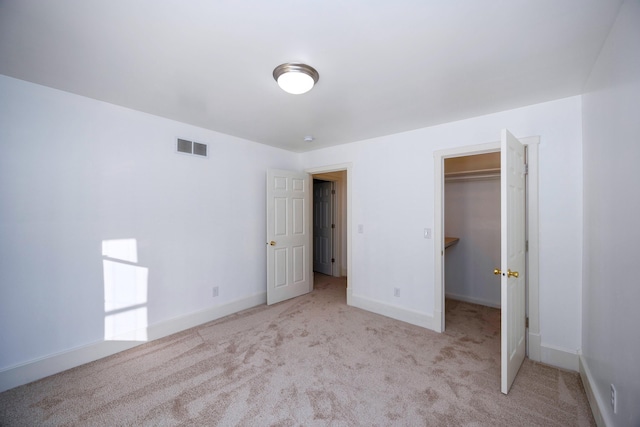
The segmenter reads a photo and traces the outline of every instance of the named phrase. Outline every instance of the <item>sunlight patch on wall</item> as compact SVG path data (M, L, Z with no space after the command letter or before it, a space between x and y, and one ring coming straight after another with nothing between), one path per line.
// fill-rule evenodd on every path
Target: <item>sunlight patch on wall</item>
M105 257L133 263L137 263L137 243L136 239L119 239L117 240L106 240L102 242L102 255Z
M147 341L148 316L147 312L148 292L148 268L137 265L137 239L120 239L118 240L106 240L102 242L104 283L105 321L105 340L138 341Z

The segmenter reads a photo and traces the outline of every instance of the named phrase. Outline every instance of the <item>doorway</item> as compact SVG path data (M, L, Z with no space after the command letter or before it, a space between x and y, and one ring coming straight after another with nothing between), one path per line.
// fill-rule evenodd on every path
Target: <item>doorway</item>
M531 360L541 361L540 346L538 292L538 151L539 137L529 137L519 139L527 148L527 157L528 167L526 213L527 218L526 231L528 239L526 290L526 307L528 319L527 342L527 355ZM444 169L445 159L466 156L472 156L500 151L500 141L486 144L441 150L434 153L435 184L434 213L434 264L435 276L434 329L440 332L445 331L445 318L444 303L446 290L445 285L445 252L444 187L445 180Z
M335 192L333 196L332 219L333 229L333 239L331 251L332 255L331 272L331 277L346 277L347 293L347 305L351 304L351 284L353 276L351 266L351 163L333 165L306 169L305 172L311 175L313 182L317 180L331 183L332 188ZM313 250L315 251L315 226L312 239L314 241ZM309 219L313 221L314 211ZM315 259L315 252L313 257Z
M347 276L346 265L347 265L346 254L347 241L345 224L347 215L346 192L347 174L345 170L325 172L312 174L313 182L313 271L336 277Z

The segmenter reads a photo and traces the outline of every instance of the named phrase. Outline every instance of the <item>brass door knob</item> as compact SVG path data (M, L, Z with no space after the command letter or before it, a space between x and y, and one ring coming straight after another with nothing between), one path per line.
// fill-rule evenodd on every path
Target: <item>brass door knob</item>
M270 241L270 245L273 246L277 245L276 244L276 242L274 241Z
M507 272L507 277L513 277L518 278L519 276L519 272L515 271L511 271L510 268ZM493 274L496 275L501 275L502 273L502 271L501 270L496 268L496 269L493 270Z

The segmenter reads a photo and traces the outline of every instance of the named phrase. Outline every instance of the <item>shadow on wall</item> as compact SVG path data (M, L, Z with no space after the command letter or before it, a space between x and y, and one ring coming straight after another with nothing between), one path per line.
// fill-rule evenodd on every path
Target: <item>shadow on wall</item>
M147 341L147 335L148 317L147 313L148 281L148 268L137 265L137 239L119 239L115 240L104 240L102 244L105 318L104 323L104 341Z

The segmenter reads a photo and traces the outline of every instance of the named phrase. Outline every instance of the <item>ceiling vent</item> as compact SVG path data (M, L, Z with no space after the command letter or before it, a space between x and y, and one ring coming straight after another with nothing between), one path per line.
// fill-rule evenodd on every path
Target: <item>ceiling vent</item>
M176 146L177 152L186 154L190 154L203 157L208 157L207 145L200 143L178 138Z

